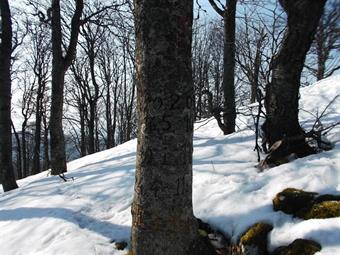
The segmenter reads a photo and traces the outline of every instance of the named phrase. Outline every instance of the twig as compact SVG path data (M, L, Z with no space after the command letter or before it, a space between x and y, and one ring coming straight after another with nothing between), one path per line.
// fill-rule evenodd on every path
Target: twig
M58 175L64 182L68 182L66 181L70 180L74 181L74 177L66 177L64 174L64 173Z

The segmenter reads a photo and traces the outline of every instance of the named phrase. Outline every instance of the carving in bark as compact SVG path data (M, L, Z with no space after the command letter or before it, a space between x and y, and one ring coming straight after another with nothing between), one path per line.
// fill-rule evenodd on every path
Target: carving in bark
M148 255L152 254L173 255L193 254L190 247L198 236L198 228L196 220L193 215L192 202L192 146L193 124L193 88L191 62L191 50L193 7L192 1L176 0L172 1L160 0L135 0L136 48L137 78L138 137L136 171L135 193L132 208L132 251L134 255Z

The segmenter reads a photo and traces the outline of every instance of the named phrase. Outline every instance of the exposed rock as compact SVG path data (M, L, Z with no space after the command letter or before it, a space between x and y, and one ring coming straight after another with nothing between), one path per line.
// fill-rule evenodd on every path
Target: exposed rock
M305 214L303 218L306 219L318 218L321 219L337 217L340 217L340 201L325 201L323 202L314 204L309 211Z
M336 195L326 194L325 195L321 195L319 196L315 199L315 203L320 203L326 201L340 201L340 195Z
M283 213L291 214L298 217L302 217L309 209L313 204L314 200L317 195L317 193L312 192L308 192L301 190L292 188L288 188L277 194L273 200L273 207L275 211L279 210L285 212Z
M268 253L267 245L268 241L268 234L273 228L273 226L269 224L260 222L261 223L257 223L248 229L242 236L240 240L240 244L242 248L243 253L249 255L267 255Z
M283 246L276 249L274 251L271 255L312 255L321 250L321 245L314 241L310 240L300 239L296 239L294 242L287 246Z
M291 214L297 217L305 219L320 218L325 218L340 217L340 196L327 194L318 196L318 193L311 192L307 192L302 190L292 188L288 188L277 194L273 200L273 207L275 211L280 210L288 214Z

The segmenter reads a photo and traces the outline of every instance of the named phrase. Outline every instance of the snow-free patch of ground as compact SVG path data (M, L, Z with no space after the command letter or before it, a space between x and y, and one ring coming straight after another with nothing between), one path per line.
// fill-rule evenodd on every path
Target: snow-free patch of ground
M195 215L223 231L237 241L239 235L251 225L261 220L272 223L274 228L270 235L270 248L288 244L297 238L314 239L322 245L321 254L333 255L340 254L340 218L303 220L297 219L283 213L273 211L271 202L276 193L288 187L292 187L322 193L340 194L340 128L334 128L327 138L336 143L333 150L314 155L259 173L255 167L257 158L254 150L254 133L245 127L251 124L252 119L243 117L239 121L240 132L224 137L213 120L195 124L194 145L194 185L193 199ZM9 255L50 254L87 255L98 254L106 255L110 254L120 255L126 252L114 250L114 241L129 241L131 221L130 208L133 192L135 165L136 139L120 146L73 161L68 164L68 176L74 177L74 181L64 182L58 177L47 176L46 172L19 181L20 189L0 194L0 254ZM331 99L340 92L340 76L335 76L303 89L301 93L301 121L306 128L311 127L315 118L309 113L321 112ZM340 98L334 102L324 120L324 124L333 123L340 120Z

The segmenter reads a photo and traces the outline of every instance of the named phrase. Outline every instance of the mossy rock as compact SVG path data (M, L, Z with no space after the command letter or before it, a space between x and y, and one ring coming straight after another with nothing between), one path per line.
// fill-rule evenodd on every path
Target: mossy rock
M273 226L269 224L261 222L259 222L250 227L241 237L240 240L240 244L245 254L254 255L267 255L268 253L267 242L268 244L268 234L273 228Z
M304 219L310 219L314 218L321 219L337 217L340 217L340 201L325 201L323 202L314 204L308 212L304 215Z
M325 218L340 217L340 196L338 195L324 194L326 195L318 195L318 193L311 192L307 192L302 190L292 188L288 188L277 194L273 200L273 209L276 211L280 210L287 214L291 214L296 217L304 219L320 218L323 219Z
M280 247L274 250L274 252L270 255L312 255L321 250L321 245L315 241L302 239L296 239L294 242L287 246Z
M316 196L315 203L320 203L326 201L340 201L340 195L335 195L327 194L323 194L325 195L321 195L317 197Z
M273 209L276 211L282 211L285 213L300 217L304 215L307 210L313 205L314 200L317 195L317 193L311 192L307 192L302 190L291 188L287 188L281 192L278 193L273 200Z

